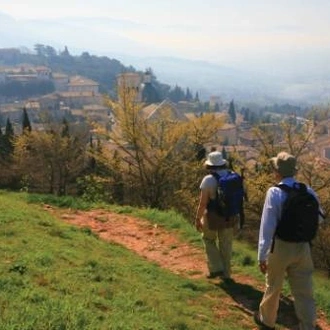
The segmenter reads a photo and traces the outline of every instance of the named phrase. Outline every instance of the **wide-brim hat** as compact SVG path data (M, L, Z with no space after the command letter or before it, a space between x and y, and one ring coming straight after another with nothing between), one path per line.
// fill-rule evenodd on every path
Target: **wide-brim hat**
M215 151L208 154L207 159L204 164L210 166L222 166L226 164L227 162L223 157L221 152L217 151Z
M270 160L275 170L279 172L279 174L283 177L288 177L293 176L297 173L296 159L294 156L286 152L280 152L276 157L272 157Z

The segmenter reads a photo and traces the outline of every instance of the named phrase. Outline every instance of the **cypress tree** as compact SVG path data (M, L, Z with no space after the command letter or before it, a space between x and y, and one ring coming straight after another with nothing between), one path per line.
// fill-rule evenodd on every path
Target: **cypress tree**
M189 88L187 88L186 91L185 100L187 101L191 101L193 98Z
M235 124L236 122L236 114L235 109L234 102L233 99L230 103L228 113L230 117L231 121L231 122Z
M25 132L31 132L32 129L31 126L27 111L25 107L23 109L22 129L23 134Z
M4 152L6 156L10 155L13 151L14 147L13 143L14 135L14 131L11 123L9 118L7 118L6 126L5 130L5 134L3 137L4 148Z
M5 154L5 138L2 132L2 130L0 126L0 156L2 159Z
M7 118L5 132L5 136L8 138L12 139L14 136L14 131L11 123L9 118Z
M70 136L69 131L69 125L67 120L65 119L67 118L63 118L62 125L62 131L61 136L64 137L68 137Z
M224 146L223 145L222 152L222 157L225 159L227 159L228 155L227 156L227 152Z

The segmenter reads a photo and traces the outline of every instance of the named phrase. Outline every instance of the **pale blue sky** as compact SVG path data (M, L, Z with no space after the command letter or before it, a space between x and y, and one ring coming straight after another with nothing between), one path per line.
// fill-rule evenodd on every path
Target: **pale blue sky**
M106 37L107 33L115 33L120 36L144 45L149 50L154 50L156 55L174 56L205 60L220 63L228 63L239 64L245 62L261 64L277 57L283 60L291 60L296 53L317 54L321 57L323 50L328 51L330 46L330 0L324 0L176 0L100 0L86 1L58 0L53 2L36 0L17 1L13 0L2 0L0 4L0 12L10 15L18 20L27 19L43 19L72 17L91 18L108 18L131 21L140 25L109 30L103 22L100 26L93 25L93 29ZM88 42L78 29L75 41L88 51ZM94 51L96 41L90 40L91 47Z

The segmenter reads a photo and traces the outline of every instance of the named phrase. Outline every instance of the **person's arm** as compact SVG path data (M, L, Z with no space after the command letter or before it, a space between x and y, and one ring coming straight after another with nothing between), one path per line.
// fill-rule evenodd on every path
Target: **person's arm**
M202 189L200 193L199 203L198 208L196 213L195 222L196 229L201 232L202 226L201 220L204 214L209 200L209 196L206 189Z
M266 260L272 244L273 238L276 228L280 210L279 207L279 196L275 195L276 188L270 188L267 192L264 204L261 220L259 235L258 253L258 257L259 267L262 273L267 273L267 264Z

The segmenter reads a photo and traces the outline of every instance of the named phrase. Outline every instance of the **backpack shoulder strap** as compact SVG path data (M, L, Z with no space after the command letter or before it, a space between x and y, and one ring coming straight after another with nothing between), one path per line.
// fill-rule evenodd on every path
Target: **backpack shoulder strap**
M211 174L216 180L218 182L220 178L220 175L216 172L211 172Z
M307 190L307 186L303 183L299 182L295 182L297 183L294 183L293 187L291 187L283 183L275 185L275 187L277 187L284 191L288 193L293 190L299 191L302 192L306 192Z
M277 187L284 191L288 193L293 190L293 188L285 184L281 183L282 184L278 184L274 186Z
M295 185L300 192L307 192L307 187L304 183L298 182L299 183L295 183L297 184Z
M220 180L218 179L225 177L230 174L233 173L232 171L228 170L229 171L225 171L227 172L221 175L216 172L211 172L210 174L218 181Z

